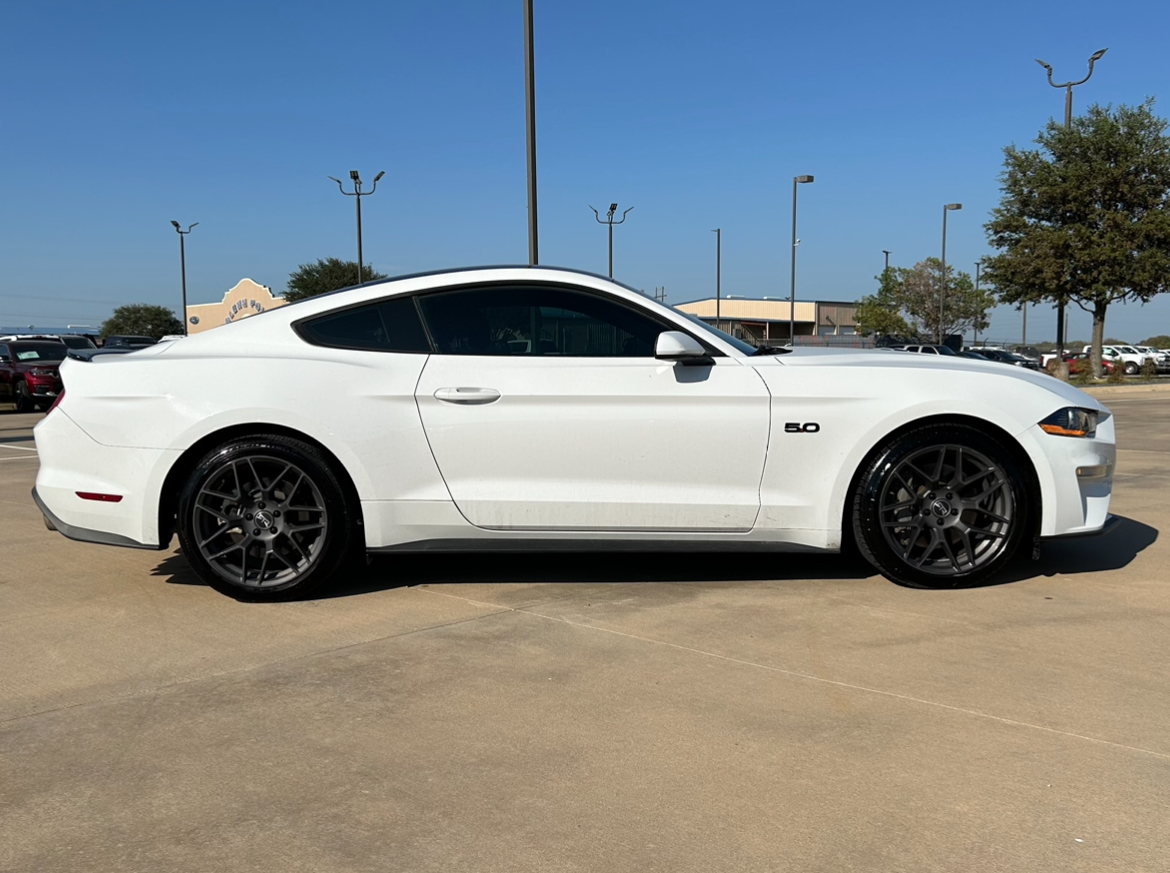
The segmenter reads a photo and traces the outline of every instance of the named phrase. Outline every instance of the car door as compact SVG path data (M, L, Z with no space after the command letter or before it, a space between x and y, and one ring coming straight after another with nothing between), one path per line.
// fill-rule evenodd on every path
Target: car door
M471 523L484 528L523 530L749 531L759 511L759 486L767 450L770 395L755 369L721 354L698 366L655 359L653 352L659 332L678 328L629 302L585 289L548 285L510 284L459 289L420 296L418 304L436 351L428 360L415 392L419 411L437 465L459 510Z

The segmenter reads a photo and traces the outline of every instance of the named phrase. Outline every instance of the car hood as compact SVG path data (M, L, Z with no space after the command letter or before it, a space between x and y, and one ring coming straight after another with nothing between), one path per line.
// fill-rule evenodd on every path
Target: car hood
M1091 396L1068 384L1047 374L1001 362L904 352L890 349L853 349L809 348L799 347L784 355L750 358L751 363L764 366L807 367L824 367L873 370L878 369L888 370L890 379L914 379L914 373L923 371L979 374L993 380L1011 380L1028 383L1057 396L1070 405L1106 411L1104 405Z

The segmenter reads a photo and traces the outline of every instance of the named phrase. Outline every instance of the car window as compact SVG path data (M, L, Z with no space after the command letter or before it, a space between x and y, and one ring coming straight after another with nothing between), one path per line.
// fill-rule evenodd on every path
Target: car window
M49 342L22 342L12 344L10 348L13 360L20 362L43 361L58 363L66 357L67 348L63 343Z
M388 352L429 353L431 348L421 324L413 297L396 297L366 305L330 313L312 318L298 324L295 329L308 343L327 347Z
M921 347L921 352L928 354L933 354L937 355L938 353L936 349L928 346Z
M439 292L419 297L419 306L438 353L446 354L500 356L509 355L591 357L653 357L657 336L671 327L632 308L597 295L559 287L530 285L504 285Z
M935 349L937 354L945 356L956 356L955 351L949 347L945 346L939 346Z

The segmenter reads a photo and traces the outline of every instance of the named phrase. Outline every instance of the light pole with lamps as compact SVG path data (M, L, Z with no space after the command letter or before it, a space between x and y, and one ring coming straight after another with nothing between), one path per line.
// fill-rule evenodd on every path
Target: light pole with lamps
M962 203L952 203L944 205L943 210L942 251L942 266L939 290L940 299L939 304L939 320L937 336L937 341L940 346L943 342L943 329L944 307L946 292L946 249L947 227L947 212L962 209Z
M609 247L609 278L613 279L613 226L623 224L628 214L635 207L630 207L624 211L621 219L614 222L614 216L618 207L618 203L611 203L606 220L601 219L597 209L591 206L589 208L595 213L595 217L598 223L608 225Z
M796 276L796 252L799 241L797 237L797 188L798 184L814 183L814 175L798 175L793 177L792 214L792 238L791 261L790 302L789 346L795 347L795 298Z
M361 197L375 194L377 182L385 175L384 171L380 172L375 176L371 190L367 192L362 192L362 183L358 171L350 170L350 178L354 184L354 192L348 192L344 189L343 184L340 180L330 176L328 178L337 183L341 192L347 196L354 196L356 200L358 269L358 284L362 283L363 258L362 249Z
M188 333L186 281L185 274L185 235L189 234L195 225L196 227L198 222L192 224L188 226L187 230L182 230L180 224L172 219L171 223L180 237L181 269L182 295L182 317L184 336Z
M718 328L720 317L721 279L721 227L711 231L717 234L717 257L716 290L716 328Z
M1073 87L1085 83L1091 78L1095 63L1102 58L1108 49L1102 49L1091 55L1088 61L1088 73L1083 79L1060 84L1054 83L1052 66L1039 58L1035 60L1046 70L1048 82L1053 88L1066 88L1065 115L1065 126L1066 130L1070 129L1072 121ZM1065 304L1062 299L1057 305L1057 361L1063 361L1065 335Z
M534 266L539 263L538 238L536 138L534 66L534 45L533 0L523 0L524 28L526 136L527 171L528 234L529 238L529 264Z
M890 250L882 250L885 257L885 265L884 270L888 271L889 267L889 260L891 252Z

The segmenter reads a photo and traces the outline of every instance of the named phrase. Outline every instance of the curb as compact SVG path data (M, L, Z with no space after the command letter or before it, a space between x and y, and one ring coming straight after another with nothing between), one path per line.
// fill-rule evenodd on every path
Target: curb
M1164 383L1155 383L1151 384L1086 386L1079 389L1093 396L1108 396L1134 394L1170 394L1170 384Z

